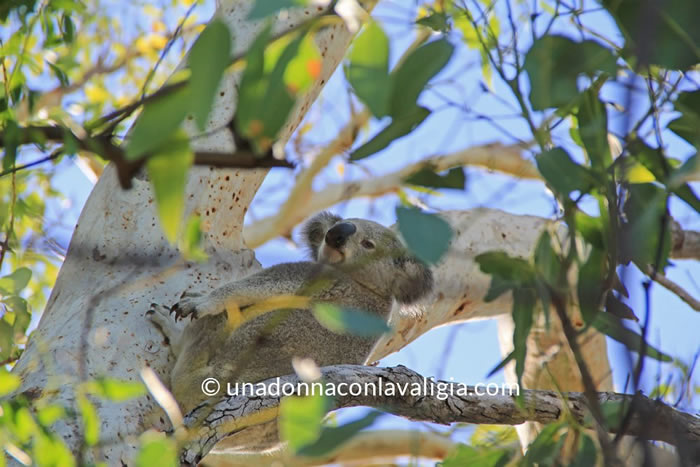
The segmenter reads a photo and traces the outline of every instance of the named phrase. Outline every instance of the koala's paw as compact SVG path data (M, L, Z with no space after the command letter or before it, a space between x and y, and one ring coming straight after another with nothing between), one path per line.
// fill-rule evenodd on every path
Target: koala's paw
M190 316L192 320L200 317L217 313L216 307L211 302L208 296L200 293L186 292L182 294L180 301L175 304L171 307L170 311L175 313L175 319L178 320Z
M153 303L150 307L146 314L147 318L156 325L169 340L173 342L181 335L183 328L183 323L177 323L175 319L171 316L171 310L167 307Z

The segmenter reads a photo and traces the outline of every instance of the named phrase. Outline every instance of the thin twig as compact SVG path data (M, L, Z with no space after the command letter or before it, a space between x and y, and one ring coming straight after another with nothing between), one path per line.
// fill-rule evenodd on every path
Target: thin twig
M679 285L672 281L666 276L659 272L654 273L653 268L648 265L646 272L653 280L661 285L668 290L672 292L696 311L700 311L700 301L694 298L692 295Z

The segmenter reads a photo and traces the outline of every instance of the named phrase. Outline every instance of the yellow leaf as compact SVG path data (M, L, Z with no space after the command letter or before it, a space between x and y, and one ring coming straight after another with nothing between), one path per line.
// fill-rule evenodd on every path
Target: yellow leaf
M148 41L146 37L140 37L136 40L135 44L135 47L138 52L143 55L145 55L149 53L151 48Z
M167 38L161 35L155 34L150 34L148 37L149 45L153 48L158 50L162 49L166 46L167 42Z
M155 7L152 5L148 4L143 7L143 12L147 15L154 18L160 17L162 13L162 10Z
M85 89L86 96L90 102L102 102L107 100L111 96L103 87L99 86L92 85L88 85Z
M20 378L17 375L6 372L3 368L0 372L2 376L0 379L0 396L4 396L10 393L18 388L21 382Z
M196 13L191 15L185 20L183 24L183 28L188 28L194 25L198 20ZM201 28L200 30L195 32L201 32ZM200 25L203 26L205 25Z
M627 180L631 183L648 183L653 182L657 179L650 171L640 164L634 164L632 167L628 168L625 174Z
M158 20L152 24L152 28L153 32L158 33L163 32L167 29L165 25L162 21Z
M126 48L123 44L114 42L116 43L111 43L111 50L116 56L115 62L116 61L121 61L122 59L126 54Z

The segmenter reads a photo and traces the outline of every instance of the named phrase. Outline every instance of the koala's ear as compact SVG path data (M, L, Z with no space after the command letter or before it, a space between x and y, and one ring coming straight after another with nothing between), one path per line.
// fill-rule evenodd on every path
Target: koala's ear
M427 295L433 290L433 276L431 271L428 266L413 256L406 255L394 259L394 263L398 272L395 276L392 286L392 294L398 302L407 305L415 302Z
M317 260L318 256L318 251L324 239L326 233L333 225L342 220L341 217L334 215L327 211L324 211L319 213L306 222L302 229L302 241L306 244L310 251L313 261Z

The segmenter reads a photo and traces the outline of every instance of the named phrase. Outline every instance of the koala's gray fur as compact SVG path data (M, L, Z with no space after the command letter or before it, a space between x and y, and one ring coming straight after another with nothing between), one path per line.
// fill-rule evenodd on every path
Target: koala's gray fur
M389 317L393 299L403 304L413 303L432 291L433 279L429 268L411 255L393 232L380 224L364 219L344 219L323 211L311 219L303 228L303 239L310 250L313 261L279 264L243 279L225 285L204 296L192 294L186 296L172 308L176 317L193 316L181 333L166 307L155 307L150 316L169 339L176 361L171 377L171 389L185 414L207 398L200 389L203 379L214 377L222 383L255 382L292 373L291 357L311 358L319 366L342 364L364 364L377 339L335 333L322 326L308 308L265 313L232 331L227 328L224 304L231 301L236 303L245 316L245 307L267 298L282 295L301 295L311 297L312 303L325 302L375 313L386 321ZM275 421L245 431L234 435L227 444L244 451L259 451L279 444Z

